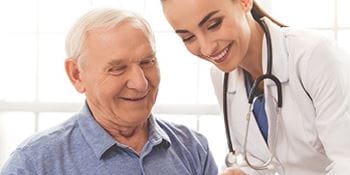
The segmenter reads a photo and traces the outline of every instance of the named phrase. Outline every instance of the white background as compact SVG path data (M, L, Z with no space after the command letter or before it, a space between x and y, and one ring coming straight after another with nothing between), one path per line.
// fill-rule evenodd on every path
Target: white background
M134 11L144 16L150 23L155 32L157 49L157 56L159 60L162 78L160 88L159 96L154 113L167 120L184 124L202 133L207 137L214 156L219 166L223 165L226 148L223 120L219 113L209 75L209 64L198 59L187 52L179 38L175 35L163 16L159 0L0 0L0 167L19 143L29 136L36 132L50 127L64 121L77 111L84 99L82 95L78 94L68 80L64 71L63 62L65 58L64 41L66 33L75 20L84 13L95 7L110 7L123 8ZM350 4L348 0L264 0L264 6L272 15L287 25L292 26L315 29L321 33L337 40L349 52L350 30L349 10Z

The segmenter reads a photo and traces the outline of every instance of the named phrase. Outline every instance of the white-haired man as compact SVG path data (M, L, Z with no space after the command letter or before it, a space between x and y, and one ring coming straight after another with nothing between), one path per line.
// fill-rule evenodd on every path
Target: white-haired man
M159 70L155 54L153 34L146 21L134 14L129 12L110 9L100 9L89 12L81 18L71 30L67 37L66 46L68 57L65 62L66 71L70 80L78 92L86 94L86 102L81 111L61 125L32 137L20 145L14 152L3 168L1 174L6 175L12 174L17 175L35 174L42 175L77 175L88 174L109 175L113 174L128 175L165 175L205 175L217 175L217 167L209 150L207 140L201 135L190 130L186 127L167 123L152 116L151 110L156 100L160 78Z

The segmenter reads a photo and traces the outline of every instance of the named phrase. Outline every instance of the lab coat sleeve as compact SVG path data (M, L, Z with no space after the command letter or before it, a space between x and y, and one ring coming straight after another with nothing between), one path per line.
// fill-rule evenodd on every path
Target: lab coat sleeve
M315 125L317 129L318 136L322 143L326 155L332 162L326 169L328 175L350 175L350 141L349 137L350 129L350 77L350 57L343 51L336 46L336 44L328 41L323 41L318 44L313 51L307 64L307 70L303 76L307 79L304 81L306 90L310 94L316 113Z

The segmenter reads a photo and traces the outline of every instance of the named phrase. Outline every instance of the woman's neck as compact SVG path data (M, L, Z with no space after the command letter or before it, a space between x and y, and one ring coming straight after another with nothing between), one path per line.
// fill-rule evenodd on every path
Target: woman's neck
M253 19L251 19L249 23L249 24L251 31L251 35L248 48L247 53L240 66L242 68L251 74L253 80L255 80L260 76L263 74L262 61L262 44L264 33L260 25Z

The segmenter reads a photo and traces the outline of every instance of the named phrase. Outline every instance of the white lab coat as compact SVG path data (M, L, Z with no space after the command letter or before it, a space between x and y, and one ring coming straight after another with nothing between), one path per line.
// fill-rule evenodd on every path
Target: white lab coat
M266 101L265 107L268 119L269 128L268 135L268 142L271 146L276 141L276 148L271 148L279 161L281 166L276 168L280 174L291 175L350 175L350 77L348 72L350 72L349 56L336 46L335 42L316 35L309 31L303 31L290 28L281 28L265 18L271 34L273 53L273 74L278 77L282 84L283 102L281 117L277 120L276 111L277 94L276 87L272 81L264 80L264 93ZM230 73L228 91L228 109L231 137L234 149L239 152L243 152L243 146L246 123L246 115L248 111L248 103L242 69L238 68ZM247 150L255 158L250 158L256 163L269 158L271 154L261 134L254 117L251 117ZM222 109L223 72L214 67L211 72L215 91ZM266 73L266 42L264 37L262 50L263 60L263 69ZM256 172L249 168L244 170L249 174L264 174L267 172ZM278 162L275 158L274 163Z

